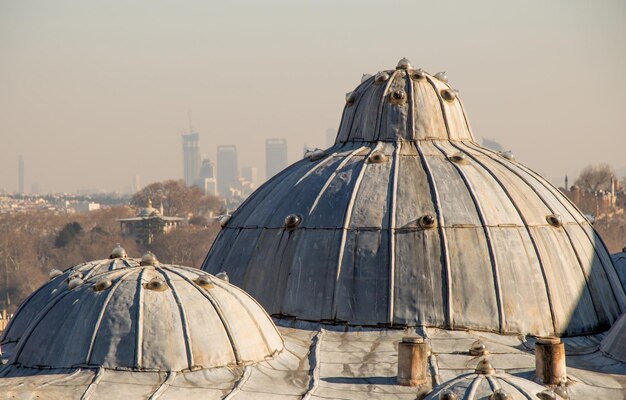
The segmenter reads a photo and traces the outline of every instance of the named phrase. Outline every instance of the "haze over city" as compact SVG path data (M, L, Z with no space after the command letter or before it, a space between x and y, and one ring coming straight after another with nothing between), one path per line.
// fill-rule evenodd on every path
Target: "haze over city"
M619 0L590 3L581 1L467 2L292 2L112 1L93 3L67 0L51 2L0 1L0 149L0 190L18 190L18 155L24 157L27 190L36 182L46 193L87 189L111 191L132 185L133 176L140 175L142 184L183 177L181 134L193 127L199 134L200 151L214 161L217 145L237 145L240 166L255 166L264 177L266 138L287 138L290 163L301 157L303 146L326 147L326 129L337 129L345 101L344 96L360 82L360 74L392 68L402 56L430 72L447 71L451 85L459 90L478 140L489 138L514 152L518 159L560 184L565 173L573 177L587 164L606 162L614 166L620 176L626 175L626 136L625 75L626 3Z

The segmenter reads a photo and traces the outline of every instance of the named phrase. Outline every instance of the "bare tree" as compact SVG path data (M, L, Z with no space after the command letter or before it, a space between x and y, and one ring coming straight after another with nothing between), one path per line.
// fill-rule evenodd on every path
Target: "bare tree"
M611 185L611 181L615 176L614 170L610 165L603 163L604 164L593 165L589 165L584 168L574 183L585 191L594 192L601 190L609 190Z
M181 180L167 180L167 181L152 183L136 193L131 199L131 204L136 207L145 207L150 199L154 207L158 208L162 202L165 214L169 216L187 216L187 214L202 215L212 211L217 211L221 203L217 197L211 196L206 196L201 189L196 186L189 187Z

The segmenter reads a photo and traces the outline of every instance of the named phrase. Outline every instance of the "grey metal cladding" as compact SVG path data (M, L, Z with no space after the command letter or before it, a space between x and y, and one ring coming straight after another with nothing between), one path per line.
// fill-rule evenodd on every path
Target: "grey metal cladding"
M541 335L574 335L601 331L609 327L626 308L626 294L604 244L584 216L562 193L538 174L507 156L482 147L475 142L461 101L447 82L412 68L386 71L365 80L348 96L335 145L325 151L322 158L304 158L259 188L235 213L217 237L202 268L211 273L227 270L232 282L248 291L271 313L306 320L366 325L426 326ZM298 215L302 219L297 227L285 227L287 215Z
M98 367L116 370L167 371L189 371L218 367L230 367L248 365L271 359L283 349L283 340L271 319L257 302L240 289L197 269L163 264L152 266L139 266L117 270L94 276L73 288L66 287L31 321L12 354L9 363L21 367L52 369L59 368Z
M58 295L64 292L67 287L68 279L71 275L77 272L81 273L85 279L110 271L118 269L131 267L139 265L139 260L130 258L115 258L113 259L105 259L83 263L68 269L61 274L53 278L47 282L30 295L19 307L9 325L0 338L0 344L5 345L18 341L30 322L36 317L38 313Z

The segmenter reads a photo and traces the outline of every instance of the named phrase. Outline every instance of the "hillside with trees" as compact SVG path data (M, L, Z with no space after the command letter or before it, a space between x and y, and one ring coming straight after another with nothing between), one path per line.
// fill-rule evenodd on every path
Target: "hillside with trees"
M63 270L86 261L108 258L113 247L119 242L131 257L139 257L147 251L153 251L162 262L199 267L219 229L219 223L212 217L220 212L221 203L218 198L204 195L197 187L188 188L180 181L167 181L149 185L134 195L131 201L132 205L107 207L87 213L66 214L43 211L24 213L0 214L0 309L5 308L12 313L25 297L47 280L50 269ZM140 245L133 240L122 236L118 219L135 216L141 207L145 207L148 198L162 202L165 210L191 221L166 234L157 235L152 245Z

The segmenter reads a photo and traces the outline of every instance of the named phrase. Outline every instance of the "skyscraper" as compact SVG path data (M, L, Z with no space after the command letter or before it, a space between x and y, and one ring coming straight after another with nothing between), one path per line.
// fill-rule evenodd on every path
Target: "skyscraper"
M25 175L24 164L24 160L22 155L21 154L18 158L18 191L21 195L25 193Z
M182 135L184 180L186 185L190 186L195 184L199 176L200 164L200 155L198 143L199 141L199 137L198 133L190 131L190 133Z
M257 184L258 178L258 171L256 167L247 166L243 166L241 169L241 177L245 180L255 185Z
M266 181L282 170L287 167L287 143L286 139L281 139L274 138L266 140Z
M239 171L236 146L232 145L223 145L217 147L217 182L218 192L220 196L227 198L231 198L231 188L237 188L239 183Z
M214 164L209 158L204 158L202 161L202 165L200 169L199 179L197 180L196 185L204 191L208 195L216 195L217 190L214 169L215 171Z

